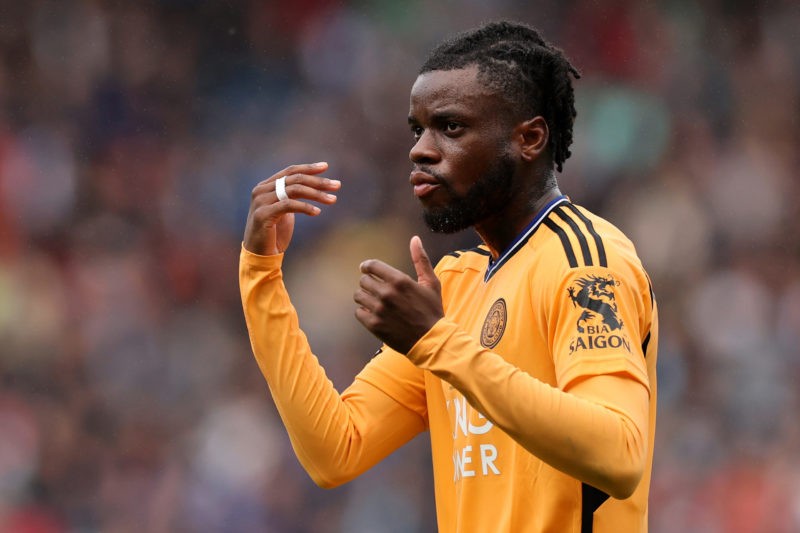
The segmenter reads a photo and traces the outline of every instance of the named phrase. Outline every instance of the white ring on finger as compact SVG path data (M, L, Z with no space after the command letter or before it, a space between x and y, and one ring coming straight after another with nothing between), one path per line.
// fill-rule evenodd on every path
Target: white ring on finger
M287 194L285 184L286 178L285 176L277 179L276 182L276 189L275 191L277 196L280 201L287 200L290 198Z

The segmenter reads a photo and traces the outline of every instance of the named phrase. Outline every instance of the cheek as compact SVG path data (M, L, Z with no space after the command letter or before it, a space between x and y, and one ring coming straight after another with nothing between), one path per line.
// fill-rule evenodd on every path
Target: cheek
M476 145L467 145L463 146L453 147L446 159L449 173L452 175L454 188L458 190L466 190L476 181L477 181L491 168L493 164L502 154L497 151L484 146Z

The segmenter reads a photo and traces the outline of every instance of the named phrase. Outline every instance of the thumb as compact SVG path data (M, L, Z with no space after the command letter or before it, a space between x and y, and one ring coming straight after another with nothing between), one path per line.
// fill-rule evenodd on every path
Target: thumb
M421 239L416 235L411 238L410 245L410 250L412 261L414 265L418 279L418 283L425 286L439 290L439 283L428 255L423 246Z

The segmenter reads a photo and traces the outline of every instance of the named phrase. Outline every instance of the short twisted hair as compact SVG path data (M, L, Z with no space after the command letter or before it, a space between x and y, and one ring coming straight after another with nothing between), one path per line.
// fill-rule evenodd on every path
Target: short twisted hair
M550 153L557 170L561 172L565 161L571 154L569 148L573 140L573 126L576 115L572 78L579 79L580 74L559 49L547 42L536 29L521 23L503 21L493 22L457 35L443 42L432 50L420 70L419 74L439 70L454 70L476 65L482 82L502 95L526 119L541 115L548 124Z

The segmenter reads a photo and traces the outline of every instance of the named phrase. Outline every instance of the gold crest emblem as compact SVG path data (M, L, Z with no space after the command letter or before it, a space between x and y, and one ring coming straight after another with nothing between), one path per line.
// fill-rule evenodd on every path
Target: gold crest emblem
M487 315L482 328L481 335L481 344L485 347L490 349L496 346L502 338L506 326L507 318L507 312L505 300L500 298L492 305Z

